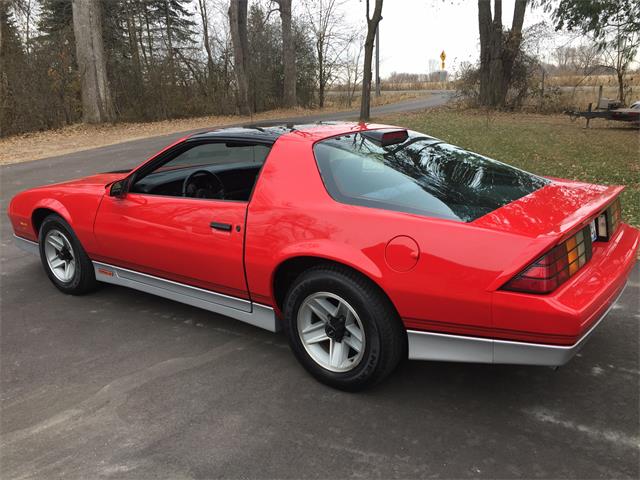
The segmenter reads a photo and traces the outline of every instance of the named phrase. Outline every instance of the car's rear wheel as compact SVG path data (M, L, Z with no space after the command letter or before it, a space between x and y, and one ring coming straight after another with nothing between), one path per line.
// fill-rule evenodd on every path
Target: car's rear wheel
M58 289L67 294L80 295L95 289L97 285L93 265L73 231L66 221L57 215L53 214L45 218L40 228L39 235L39 247L42 264L49 278Z
M315 378L331 386L345 390L357 391L379 382L391 373L406 353L406 341L404 329L393 306L380 290L367 279L355 272L339 266L327 265L310 269L300 275L289 290L284 303L284 323L290 346L300 362Z

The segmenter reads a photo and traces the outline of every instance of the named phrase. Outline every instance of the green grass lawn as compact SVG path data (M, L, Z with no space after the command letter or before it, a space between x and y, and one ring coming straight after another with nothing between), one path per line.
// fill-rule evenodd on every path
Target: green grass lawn
M626 190L622 193L623 221L640 227L640 134L638 130L614 122L594 121L591 129L584 129L584 121L572 122L566 116L511 113L486 113L474 110L454 110L446 108L408 114L390 115L373 119L378 122L402 126L431 135L446 141L537 174L608 185L626 185Z

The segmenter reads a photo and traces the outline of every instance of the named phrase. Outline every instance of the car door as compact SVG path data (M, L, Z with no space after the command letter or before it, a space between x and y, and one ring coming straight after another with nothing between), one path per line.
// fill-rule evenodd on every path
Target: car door
M97 213L94 230L99 247L99 261L161 278L242 299L249 299L243 264L243 247L245 220L247 212L248 198L234 199L184 197L180 187L189 173L199 170L234 172L234 165L241 165L240 171L251 171L251 164L246 161L246 151L241 152L242 144L234 140L232 151L226 151L224 140L181 146L148 172L133 178L128 192L123 197L105 196ZM238 308L250 310L250 304L221 296L221 302ZM261 146L259 155L251 154L258 170L269 149ZM247 144L247 148L256 146Z

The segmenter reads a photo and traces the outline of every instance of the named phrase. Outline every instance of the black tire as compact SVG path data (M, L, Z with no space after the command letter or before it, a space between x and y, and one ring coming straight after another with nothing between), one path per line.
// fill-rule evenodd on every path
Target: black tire
M41 225L39 233L39 248L41 260L45 271L53 284L61 291L66 294L77 295L81 295L87 293L96 289L98 284L96 280L94 268L92 263L69 224L62 218L54 213L45 218ZM45 241L50 231L56 230L66 237L69 242L74 260L74 272L72 277L68 281L64 281L58 278L47 261L45 249Z
M370 280L358 273L338 265L325 265L312 268L302 273L295 281L286 296L283 309L284 319L284 327L291 349L305 369L321 382L338 389L349 391L359 391L378 383L390 374L406 355L406 332L395 309L387 297ZM329 370L314 360L305 347L298 331L298 313L305 299L319 292L327 292L338 296L347 301L357 314L363 326L366 341L363 356L357 365L351 370L344 372L337 372Z

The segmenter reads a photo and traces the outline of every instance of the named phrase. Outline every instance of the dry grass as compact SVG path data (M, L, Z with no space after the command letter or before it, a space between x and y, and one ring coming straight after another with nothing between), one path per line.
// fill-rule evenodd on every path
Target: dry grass
M412 99L428 97L430 94L422 91L405 91L389 92L381 91L381 96L377 97L372 92L371 101L371 107L386 105ZM359 109L361 92L356 91L350 107L347 102L347 94L344 92L333 92L325 98L325 107L332 109L344 108L353 109Z
M545 82L545 88L549 98L545 99L547 105L543 105L542 111L554 111L558 112L569 109L586 110L591 102L596 109L599 93L599 86L603 86L602 97L612 100L618 100L618 85L617 78L612 75L597 75L586 77L574 75L546 77ZM628 75L625 80L627 84L625 91L626 103L630 104L640 98L640 73ZM539 107L539 101L532 97L528 103Z
M574 90L567 90L562 92L562 97L568 105L581 109L587 109L589 103L592 103L594 110L597 106L599 87L595 86L588 86ZM618 96L618 89L616 85L612 87L603 87L602 97L612 100L617 100Z
M593 75L585 77L582 75L559 75L555 76L550 76L545 79L545 82L552 86L568 86L572 87L576 85L598 87L596 86L602 85L605 87L609 86L617 88L618 84L617 77L613 75ZM632 73L626 76L625 81L632 86L640 86L640 73Z
M383 81L381 84L382 89L391 91L406 90L450 90L455 88L455 82L451 81L440 81L418 82L397 82Z
M541 100L539 96L530 96L524 103L523 108L525 111L547 113L561 113L568 110L579 110L583 111L588 109L590 103L593 109L597 109L599 91L599 87L595 86L586 86L575 89L568 87L552 87L546 86L544 98ZM629 105L635 101L640 100L640 87L632 87L627 91L626 104ZM603 87L602 98L617 101L618 97L618 87Z
M61 129L31 133L0 138L0 165L15 163L61 155L133 140L179 132L243 123L266 121L281 118L301 117L323 113L330 113L359 108L357 101L352 108L330 103L323 109L282 109L259 113L251 117L235 116L213 116L142 123L125 123L94 125L75 124ZM424 93L419 94L407 93L390 93L378 98L372 97L373 106L399 102L410 98L425 97Z
M588 87L590 86L577 89L558 89L558 87L547 87L542 104L539 97L529 97L523 106L523 110L544 113L561 113L568 110L576 110L585 111L591 103L593 109L597 109L598 97L598 87ZM618 91L617 87L603 87L602 99L617 100L618 96ZM630 103L635 100L635 96L629 95Z
M227 125L245 122L267 120L282 117L304 115L312 112L302 109L292 110L275 110L256 115L252 117L230 116L214 116L143 123L126 123L91 125L77 124L59 129L13 136L0 139L0 165L20 162L61 155L93 148L149 137L196 129Z

